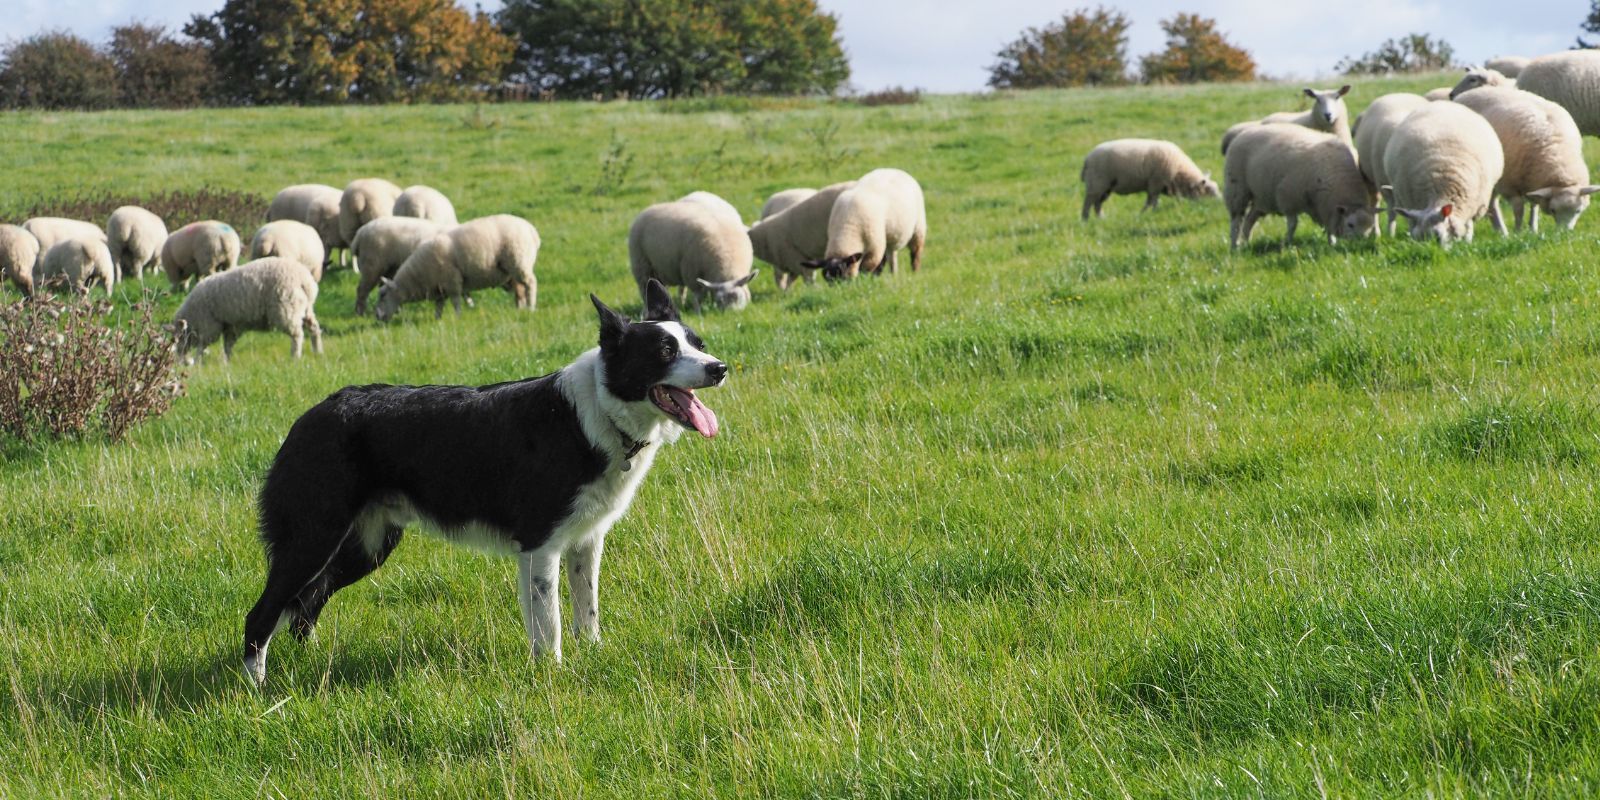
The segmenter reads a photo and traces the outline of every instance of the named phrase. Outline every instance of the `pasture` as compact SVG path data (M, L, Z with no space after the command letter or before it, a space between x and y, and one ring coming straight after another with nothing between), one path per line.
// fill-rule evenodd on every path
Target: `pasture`
M1297 84L944 96L892 107L781 100L0 115L6 203L104 189L128 194L212 185L269 195L286 184L377 175L445 190L465 219L501 211L526 216L541 232L538 311L527 315L491 291L457 318L412 305L387 327L352 314L355 274L332 271L317 302L327 352L291 363L283 335L246 334L229 366L215 358L189 371L189 394L122 442L0 443L0 797L662 796L973 797L1591 796L1600 791L1600 521L1594 487L1600 442L1594 383L1600 352L1599 211L1568 232L1498 237L1489 225L1449 253L1400 238L1328 246L1308 223L1295 248L1281 249L1282 219L1264 220L1251 247L1230 255L1223 204L1112 197L1104 221L1079 222L1081 156L1098 141L1125 136L1171 138L1220 177L1217 137L1232 122L1299 105ZM277 642L267 689L252 690L238 666L242 617L262 587L253 498L289 423L324 395L350 383L487 383L555 371L595 342L589 291L629 312L640 307L627 267L626 228L640 208L700 188L720 193L750 217L772 191L849 179L880 165L908 169L927 189L930 234L923 272L777 292L765 265L748 311L686 316L735 374L703 397L723 421L718 440L687 437L666 451L605 549L603 645L566 644L565 664L530 663L514 594L515 564L412 535L377 574L334 598L313 643ZM1381 93L1445 85L1454 75L1356 83L1352 115ZM157 274L144 280L169 313L177 304Z

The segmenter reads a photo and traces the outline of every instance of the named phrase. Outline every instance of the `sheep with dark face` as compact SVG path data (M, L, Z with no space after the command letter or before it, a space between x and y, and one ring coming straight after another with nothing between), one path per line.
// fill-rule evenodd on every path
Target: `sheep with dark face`
M739 220L713 204L686 199L650 206L638 215L630 228L628 242L631 270L642 296L651 278L689 293L698 312L708 295L720 308L741 309L750 301L749 281L754 275L752 246L744 226Z
M1494 129L1483 117L1455 101L1426 104L1406 117L1392 135L1384 151L1384 167L1391 184L1381 188L1391 206L1410 223L1412 237L1417 240L1437 239L1446 249L1456 240L1472 241L1475 219L1490 213L1494 191L1505 167L1503 150Z
M920 269L927 230L924 196L920 184L905 171L888 168L871 171L858 181L856 186L839 194L829 215L828 242L823 259L805 262L803 266L821 270L825 278L832 280L851 279L863 271L875 274L887 267L892 274L898 270L898 250L910 248L912 271Z
M437 318L442 316L445 301L449 300L459 314L462 297L474 290L499 287L511 292L518 308L533 311L536 305L537 284L534 269L540 246L540 237L531 222L512 215L502 214L472 220L438 234L419 245L401 265L392 280L382 278L374 314L379 321L388 321L407 303L433 301Z

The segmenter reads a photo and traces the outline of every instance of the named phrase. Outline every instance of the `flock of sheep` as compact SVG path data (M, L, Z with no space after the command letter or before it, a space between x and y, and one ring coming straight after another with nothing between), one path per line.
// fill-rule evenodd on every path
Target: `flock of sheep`
M387 322L407 303L432 302L439 317L447 299L457 310L475 289L504 288L522 310L535 308L537 285L534 270L541 239L533 225L518 216L499 214L459 223L451 200L435 189L420 185L403 189L384 179L363 177L340 189L320 184L296 184L278 192L241 265L241 237L229 224L213 220L194 222L170 233L158 215L133 205L116 208L103 228L91 222L51 217L32 218L19 225L0 225L0 269L25 295L48 286L66 286L81 294L97 283L110 293L116 282L160 265L175 290L188 292L176 315L180 354L199 353L221 338L226 360L242 331L274 329L290 336L292 356L300 357L307 333L316 352L321 352L321 330L313 311L324 269L349 263L359 272L355 313L366 314L371 290L378 289L375 318ZM719 308L742 308L749 302L756 256L776 267L779 287L787 290L793 276L843 278L897 268L897 251L910 247L913 271L919 267L927 225L921 186L909 174L895 169L878 169L861 178L820 189L789 189L768 200L757 223L747 228L735 206L703 190L645 209L635 220L627 237L631 267L642 295L650 278L692 294L697 310L708 297Z
M1394 234L1396 215L1407 219L1413 239L1438 241L1444 246L1473 237L1474 221L1486 215L1502 235L1508 232L1498 199L1511 202L1518 229L1526 222L1536 232L1541 209L1570 230L1600 187L1591 184L1582 151L1582 135L1600 136L1600 51L1569 51L1532 59L1502 58L1468 71L1457 85L1418 95L1400 93L1381 95L1351 125L1343 98L1351 87L1323 91L1304 89L1313 106L1304 112L1283 112L1234 125L1223 135L1224 185L1222 190L1175 143L1128 138L1104 143L1087 154L1081 175L1085 188L1082 218L1098 213L1109 194L1148 193L1147 208L1155 207L1162 193L1191 198L1223 196L1230 218L1230 245L1235 248L1249 240L1253 226L1266 214L1286 217L1286 243L1292 243L1299 215L1308 214L1323 228L1329 241L1378 234L1379 197L1387 206L1389 236Z

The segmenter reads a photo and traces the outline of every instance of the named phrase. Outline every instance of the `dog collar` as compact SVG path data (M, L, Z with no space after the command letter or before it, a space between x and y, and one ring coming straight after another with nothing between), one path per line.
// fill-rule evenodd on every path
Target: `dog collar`
M644 447L648 446L649 442L636 440L624 431L614 420L607 416L608 421L626 447L626 451L623 456L622 471L626 472L631 470L631 459L637 455Z

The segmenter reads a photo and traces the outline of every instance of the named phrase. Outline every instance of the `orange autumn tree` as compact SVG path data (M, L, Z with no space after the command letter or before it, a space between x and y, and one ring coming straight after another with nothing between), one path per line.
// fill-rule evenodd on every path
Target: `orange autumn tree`
M1160 23L1167 36L1167 46L1164 51L1144 56L1141 60L1143 78L1146 83L1180 83L1250 81L1256 78L1256 65L1249 53L1229 42L1216 28L1216 21L1196 14L1181 13Z

